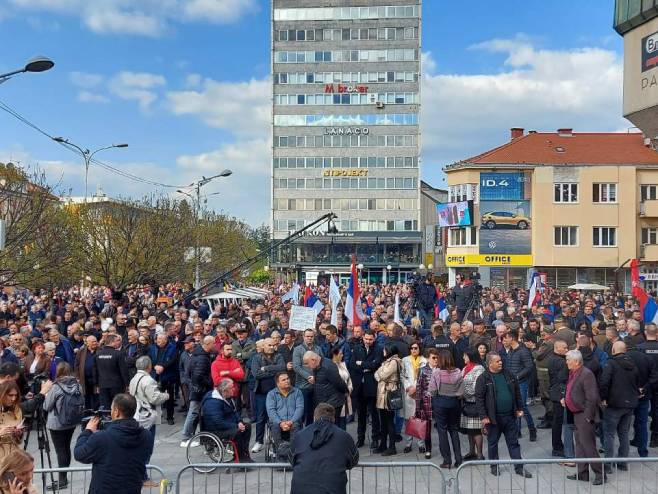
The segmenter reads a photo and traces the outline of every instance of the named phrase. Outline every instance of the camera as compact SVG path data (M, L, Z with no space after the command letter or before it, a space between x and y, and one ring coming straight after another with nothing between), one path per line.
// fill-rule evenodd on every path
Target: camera
M469 274L469 279L473 281L478 281L481 279L481 275L479 272L475 271L474 271Z
M105 426L112 422L111 414L111 410L101 409L96 410L85 410L84 415L81 422L81 428L84 430L89 422L93 417L101 418L98 426L98 430L104 430Z
M28 382L29 391L35 395L39 393L44 382L50 379L49 375L46 373L42 373L34 376L34 378Z

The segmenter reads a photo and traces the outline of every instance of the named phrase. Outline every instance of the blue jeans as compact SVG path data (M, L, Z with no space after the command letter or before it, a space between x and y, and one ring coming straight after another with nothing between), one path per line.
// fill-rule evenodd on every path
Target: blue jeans
M264 442L264 438L265 426L268 419L266 407L266 394L256 393L255 396L255 408L256 430L256 442L263 444Z
M648 421L650 405L650 400L648 397L640 400L634 410L634 421L633 425L634 431L634 438L637 443L638 455L641 457L648 457Z
M622 458L628 457L629 451L629 431L634 415L634 409L630 408L613 408L607 407L604 412L603 429L604 427L604 440L605 458L611 458L615 457L614 449L615 443L615 436L619 435L619 448L616 456Z
M568 413L566 407L564 409L564 416L562 428L562 435L564 447L564 453L566 458L575 458L575 447L574 443L575 425L572 423L568 423L567 416Z
M195 433L199 418L201 406L201 401L190 401L189 406L188 412L186 418L183 428L182 435L183 440L189 440Z
M509 455L511 459L521 459L521 455L520 446L518 440L518 432L517 421L513 413L502 415L496 415L496 424L490 424L488 427L487 441L488 451L488 457L491 461L499 459L498 450L498 445L501 435L504 435ZM523 469L522 465L515 465L515 470Z
M423 329L424 328L430 328L434 317L434 314L426 311L421 307L417 307L418 316L421 320Z
M529 385L527 379L526 381L519 383L521 398L523 405L523 410L528 429L535 429L534 421L529 411L527 404L528 391ZM521 418L518 418L518 424L519 433L521 430Z

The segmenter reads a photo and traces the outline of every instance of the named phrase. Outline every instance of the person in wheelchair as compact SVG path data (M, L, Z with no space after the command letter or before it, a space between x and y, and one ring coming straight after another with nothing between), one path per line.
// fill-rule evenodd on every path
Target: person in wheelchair
M207 393L204 397L201 404L202 428L205 432L211 432L223 440L234 440L236 444L239 463L254 463L250 457L248 448L251 435L251 428L249 424L242 421L237 405L232 397L234 393L234 384L231 379L225 378L220 380L215 389Z
M292 386L288 372L279 372L275 377L276 387L268 392L266 399L266 407L272 440L278 459L286 460L290 446L296 433L301 429L304 412L304 397L300 390Z

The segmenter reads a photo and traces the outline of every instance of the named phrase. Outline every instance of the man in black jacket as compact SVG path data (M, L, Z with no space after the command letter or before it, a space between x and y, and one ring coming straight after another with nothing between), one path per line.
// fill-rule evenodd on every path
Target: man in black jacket
M437 302L437 294L435 285L432 282L432 276L428 275L423 282L416 285L416 289L415 296L420 317L423 324L423 328L429 328L434 315L434 307Z
M340 376L337 366L331 359L323 358L313 352L309 351L304 354L304 364L313 370L315 379L314 393L316 404L321 403L326 403L335 408L335 423L340 421L342 409L345 403L348 390L347 386Z
M523 408L523 414L526 420L529 432L529 440L534 443L537 439L537 432L534 422L527 405L527 401L529 384L529 380L535 370L532 355L529 349L519 343L519 334L518 330L512 329L503 337L503 343L506 354L503 360L505 369L509 371L518 380ZM519 417L518 424L519 432L521 429L521 420Z
M375 334L369 330L363 336L363 343L354 345L348 366L353 386L352 396L356 397L358 422L357 433L357 448L364 446L368 413L371 417L372 427L371 436L373 449L377 448L381 435L379 415L376 405L377 385L374 374L381 365L383 356L381 350L375 343Z
M501 434L505 436L506 445L511 459L521 459L521 451L518 439L518 432L517 419L523 416L523 405L517 379L508 371L503 369L502 359L497 353L492 352L487 355L487 370L479 376L476 382L475 392L476 404L483 428L486 430L488 450L488 459L493 460L498 460L498 444ZM521 464L516 464L515 473L525 478L532 478L531 474L525 470ZM499 467L495 465L490 467L493 475L500 475Z
M634 435L633 440L629 443L637 448L639 457L648 457L648 421L650 406L650 398L653 390L658 384L658 370L653 359L638 348L631 348L626 353L635 364L638 370L640 391L637 404L634 410L634 419L633 423Z
M564 446L562 438L562 431L564 420L564 408L561 401L564 397L568 376L568 368L566 364L566 354L568 350L568 346L566 341L559 339L553 343L553 353L548 359L547 365L549 381L549 397L552 403L553 414L552 419L552 456L557 457L565 457Z
M293 473L290 494L307 494L313 492L331 494L346 494L347 477L346 472L358 464L359 453L351 436L333 424L336 412L332 406L326 403L319 403L314 412L314 423L297 433L292 443L290 451L290 462L293 467Z
M195 348L190 359L188 369L188 375L190 382L190 401L188 411L182 433L182 438L181 447L187 447L190 440L195 432L198 422L201 405L203 398L207 392L213 389L213 383L211 375L211 366L216 356L215 351L215 339L211 336L207 336L203 338L201 345Z
M599 385L602 404L605 410L603 420L605 458L615 457L614 447L615 443L615 436L619 436L619 446L617 457L623 458L629 456L629 431L640 394L640 377L638 369L634 362L626 353L626 346L624 342L618 341L612 345L612 358L608 362L602 373ZM617 467L621 470L626 470L628 465L618 463ZM611 465L605 465L606 473L611 473Z
M149 432L142 428L133 418L137 405L134 397L125 393L115 395L111 405L112 422L102 431L97 430L100 419L96 417L91 418L84 431L79 435L74 450L75 460L85 464L93 464L89 494L101 494L111 492L120 492L126 494L141 494L144 479L146 475L146 466L149 455Z
M655 369L658 369L658 327L652 323L648 323L645 327L645 334L646 342L639 344L637 348L648 356L653 360ZM658 447L658 386L654 386L650 391L651 411L651 438L649 447Z
M128 371L124 355L121 349L121 339L118 335L112 334L108 334L105 338L105 344L97 353L94 363L94 382L99 386L99 395L100 407L106 410L110 409L112 401L117 394L125 392L126 388L129 384Z

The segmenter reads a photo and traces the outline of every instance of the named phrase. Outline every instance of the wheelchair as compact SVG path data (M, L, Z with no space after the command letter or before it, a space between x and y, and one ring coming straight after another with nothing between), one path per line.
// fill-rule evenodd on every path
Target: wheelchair
M192 437L187 446L186 453L187 459L189 464L207 464L230 463L239 461L237 446L234 440L222 438L215 433L204 430L203 419L201 416L200 421L200 432ZM216 470L216 467L193 467L196 472L201 473L211 473Z
M277 448L272 438L271 431L271 425L268 419L266 425L264 437L264 454L265 456L264 461L267 463L275 463L279 462ZM290 437L290 432L282 432L282 440L289 441Z

